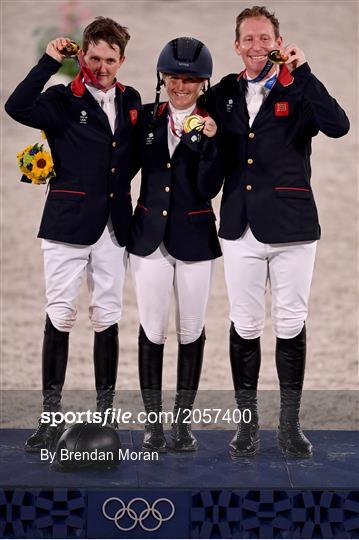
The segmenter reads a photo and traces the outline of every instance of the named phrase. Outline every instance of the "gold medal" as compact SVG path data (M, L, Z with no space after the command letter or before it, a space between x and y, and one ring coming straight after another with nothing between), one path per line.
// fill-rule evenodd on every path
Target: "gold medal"
M72 40L70 40L65 46L64 48L60 50L60 52L63 56L67 57L71 57L76 56L80 48L78 44Z
M204 124L203 120L201 116L194 114L196 115L191 115L186 118L184 122L183 129L183 130L186 134L195 129L195 130L200 131L204 128Z
M285 63L288 59L289 57L283 53L278 49L274 50L273 50L268 53L268 58L272 63L280 65Z

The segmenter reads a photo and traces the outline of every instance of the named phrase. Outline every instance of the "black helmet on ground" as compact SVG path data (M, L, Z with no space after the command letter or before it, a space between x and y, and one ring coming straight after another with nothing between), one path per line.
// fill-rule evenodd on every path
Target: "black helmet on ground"
M161 85L163 84L160 73L181 75L185 75L206 80L207 79L209 85L209 80L212 75L213 67L213 63L211 54L208 48L200 41L191 37L179 37L168 42L162 50L159 56L157 64L157 79L156 96L154 113L154 117L156 117L159 102Z
M119 458L120 440L115 429L109 425L104 426L92 423L76 423L65 430L58 442L56 448L56 459L51 469L60 472L73 471L81 469L106 469L115 468L119 462Z

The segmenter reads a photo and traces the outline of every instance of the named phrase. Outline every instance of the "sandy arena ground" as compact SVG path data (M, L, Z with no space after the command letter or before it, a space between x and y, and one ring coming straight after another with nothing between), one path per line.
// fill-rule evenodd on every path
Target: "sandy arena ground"
M335 417L337 426L348 426L347 415L353 421L353 405L347 413L338 401L357 388L358 364L358 188L357 180L358 18L358 2L266 2L280 19L284 43L296 43L303 49L313 71L347 112L352 124L350 134L336 141L319 134L313 142L312 182L318 206L323 234L319 243L310 304L308 356L305 385L306 390L338 390L342 393L316 393L313 402L322 401L322 417L311 418L313 427L320 427ZM36 412L13 391L37 390L41 384L41 348L45 304L40 241L36 237L45 195L45 187L20 183L15 154L26 145L41 140L39 132L16 123L3 114L2 123L1 187L2 203L2 312L2 349L1 362L2 388L8 391L3 398L3 426L23 425L26 414L35 417ZM240 71L241 64L233 49L235 15L250 4L244 2L168 0L164 1L110 2L81 2L89 12L89 21L96 15L110 16L128 27L132 37L127 50L127 59L119 75L121 82L135 86L141 93L145 102L154 100L155 64L160 50L168 40L181 35L190 35L202 40L210 47L214 60L214 83L227 73ZM2 2L2 101L6 98L37 60L34 28L57 24L59 2ZM228 357L228 309L222 259L218 261L206 322L207 342L201 390L224 390L231 400L232 387ZM93 389L92 333L87 314L88 296L85 283L79 299L77 323L72 335L66 389ZM131 279L127 276L123 317L120 327L120 361L118 377L118 390L138 389L137 350L138 317ZM260 383L261 390L277 389L274 359L274 341L270 320L270 293L268 293L268 316L262 345L263 355ZM175 387L177 341L172 319L166 347L164 383L167 390ZM133 186L133 201L137 200L138 182L137 177ZM215 201L215 209L219 209L220 195Z

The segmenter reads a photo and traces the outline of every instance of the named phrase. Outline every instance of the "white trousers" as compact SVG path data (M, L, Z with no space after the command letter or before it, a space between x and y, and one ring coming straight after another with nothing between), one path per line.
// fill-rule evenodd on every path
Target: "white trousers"
M89 317L95 332L101 332L120 320L122 308L122 295L128 256L126 249L118 244L113 231L111 223L109 223L98 241L94 244L89 246L72 244L49 240L42 240L42 248L43 252L47 303L46 311L54 326L60 331L68 332L72 329L76 319L77 310L76 305L78 295L85 273L87 277L87 284L90 295Z
M308 303L316 250L317 241L276 244L263 244L256 239L248 226L241 238L234 240L223 240L224 269L230 305L230 317L238 334L245 339L253 339L258 337L263 333L265 318L265 294L268 283L272 296L272 320L274 331L277 337L287 339L293 338L300 333L308 314Z
M201 334L204 325L205 313L208 301L214 266L214 260L191 262L178 260L172 257L161 243L159 248L149 256L143 257L130 254L130 265L136 293L140 322L149 340L157 344L163 344L167 336L172 291L174 291L176 306L176 329L179 343L186 344L194 342Z

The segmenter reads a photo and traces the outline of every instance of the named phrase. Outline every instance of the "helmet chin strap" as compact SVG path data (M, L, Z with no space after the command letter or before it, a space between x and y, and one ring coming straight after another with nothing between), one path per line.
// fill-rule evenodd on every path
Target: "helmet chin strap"
M159 72L157 70L157 77L156 94L155 103L153 112L153 116L154 120L157 116L157 113L159 105L160 98L161 86L164 85L164 81L161 76Z
M201 107L205 109L208 103L208 93L210 89L210 79L206 79L206 82L205 81L202 90L203 94L199 96L197 102ZM207 86L206 88L206 83L207 81Z
M165 82L163 78L161 76L160 72L157 71L157 77L156 94L154 107L153 112L153 120L155 120L156 119L159 106L160 98L161 86L165 86ZM205 81L202 89L203 93L204 103L206 100L206 95L208 92L210 88L210 79L207 79L207 89L205 83Z

